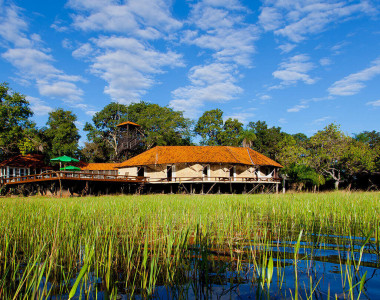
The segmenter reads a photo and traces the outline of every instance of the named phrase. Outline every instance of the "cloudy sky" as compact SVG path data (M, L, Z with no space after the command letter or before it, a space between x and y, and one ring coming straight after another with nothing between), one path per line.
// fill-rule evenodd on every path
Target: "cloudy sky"
M233 117L245 122L263 120L272 126L279 126L289 133L303 132L310 135L332 122L340 123L347 134L368 130L380 130L380 2L376 0L361 1L351 0L265 0L261 1L215 0L194 1L146 0L80 0L58 1L26 0L0 0L0 82L8 82L11 88L26 95L35 113L34 119L40 127L46 123L48 112L59 107L72 110L78 117L78 127L91 120L91 116L113 100L125 104L142 100L169 106L184 112L186 116L196 119L205 111L216 108L222 109L226 117Z

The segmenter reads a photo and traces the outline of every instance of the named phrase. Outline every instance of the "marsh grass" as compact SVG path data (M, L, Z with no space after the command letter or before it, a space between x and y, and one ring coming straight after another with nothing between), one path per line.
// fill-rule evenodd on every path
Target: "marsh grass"
M183 298L221 296L239 292L239 288L249 287L248 293L264 299L275 297L280 298L313 299L313 294L323 298L342 297L352 299L368 294L369 281L367 271L379 268L379 231L380 193L325 193L319 194L257 195L225 195L197 196L171 195L90 197L61 199L44 197L16 198L0 198L0 299L44 299L49 297L91 299L99 297L114 299L121 295L140 298L163 295L170 297ZM323 263L333 266L335 274L339 275L339 287L331 291L329 283L320 279L326 275L320 268Z

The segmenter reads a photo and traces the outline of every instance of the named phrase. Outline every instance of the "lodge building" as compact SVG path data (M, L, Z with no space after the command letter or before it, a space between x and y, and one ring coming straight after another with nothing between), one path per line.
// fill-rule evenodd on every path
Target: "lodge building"
M208 182L231 181L235 182L256 181L272 181L278 178L278 170L283 167L278 163L267 157L249 148L224 146L157 146L118 165L119 175L138 176L145 177L149 183L178 182Z

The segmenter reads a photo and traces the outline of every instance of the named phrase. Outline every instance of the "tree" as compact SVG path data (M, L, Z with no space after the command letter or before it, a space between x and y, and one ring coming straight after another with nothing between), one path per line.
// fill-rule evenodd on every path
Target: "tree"
M75 122L77 119L76 115L69 111L59 108L49 113L49 117L47 123L46 122L47 127L42 129L45 140L49 147L48 153L50 157L55 156L63 156L61 155L76 156L78 153L78 142L80 137Z
M285 135L278 145L279 149L280 149L277 158L278 162L286 168L283 170L286 174L287 166L300 165L310 166L310 153L307 148L302 145L303 143L296 139L291 135Z
M252 143L252 148L257 151L271 158L276 160L279 153L280 153L281 149L279 146L280 141L283 139L286 134L282 132L280 127L273 127L269 128L265 121L259 121L255 122L250 122L247 127L247 130L251 130L255 134L256 138Z
M97 145L91 148L97 147L98 153L102 153L97 159L89 157L86 157L90 160L97 160L102 157L107 157L112 159L110 160L117 160L120 155L118 151L118 144L121 137L120 135L120 131L117 125L127 120L128 116L128 110L127 106L113 102L104 107L103 109L95 114L92 119L93 124L86 122L84 127L84 131L88 131L87 137L89 141Z
M91 143L85 142L85 146L81 149L81 156L84 161L92 163L107 162L108 158L107 154L104 148L100 144L92 142Z
M292 184L298 191L301 191L303 187L307 184L310 184L314 186L314 191L316 191L316 188L325 183L325 178L321 175L316 172L312 167L302 164L293 164L287 167L287 171L288 179Z
M20 152L20 148L25 152L34 151L34 142L35 124L28 119L34 115L29 106L29 103L24 96L11 90L5 82L0 85L0 157L5 158Z
M223 129L220 133L218 139L220 143L220 145L229 146L233 146L237 147L241 145L245 137L243 133L244 133L243 124L236 119L229 118L224 122Z
M335 182L335 189L339 189L339 185L343 180L343 160L348 150L350 138L345 135L340 129L340 126L332 123L324 128L324 130L319 131L311 137L310 142L312 149L311 148L312 164L316 171L327 176L330 176Z
M355 140L359 141L367 145L372 151L374 158L375 168L374 166L374 171L379 172L380 172L380 132L374 131L364 131L358 134L355 134Z
M141 101L137 103L133 103L128 106L128 116L129 120L138 124L141 125L145 133L145 150L153 147L157 145L159 146L172 145L191 145L191 128L193 124L191 120L183 116L183 112L179 111L175 111L171 108Z
M245 138L247 143L254 139L254 135L245 134L245 132L243 128L243 124L236 119L228 118L224 123L223 118L223 112L219 109L215 109L213 110L207 111L199 118L194 130L195 133L201 136L201 145L218 146L216 145L233 146L241 146Z
M138 149L137 153L151 148L157 145L189 145L191 141L190 129L192 124L190 120L184 117L182 112L175 111L168 107L162 107L158 105L145 102L132 103L128 106L112 102L106 106L99 112L95 114L92 120L94 124L86 123L84 130L88 132L87 136L89 141L97 145L98 159L102 157L108 157L116 161L124 159L124 153L119 153L118 148L119 143L122 137L120 130L117 125L128 120L137 123L142 127L145 133L143 139L144 147ZM87 159L94 160L92 157Z
M349 182L348 189L350 189L352 182L354 178L360 176L361 174L368 173L372 172L375 168L375 152L371 149L369 145L355 139L350 138L345 152L342 159L342 166L344 169L344 174Z
M223 129L223 112L219 109L215 109L208 111L204 112L202 116L198 120L195 126L194 132L202 137L201 145L207 145L212 146L221 145L220 136Z

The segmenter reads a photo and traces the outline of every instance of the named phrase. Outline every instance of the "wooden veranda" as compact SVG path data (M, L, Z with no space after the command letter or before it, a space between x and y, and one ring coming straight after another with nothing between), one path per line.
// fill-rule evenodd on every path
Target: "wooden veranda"
M165 178L151 178L138 176L97 174L87 172L53 171L48 171L41 174L29 175L5 178L0 178L0 190L2 194L17 193L26 195L39 193L46 194L49 192L56 195L61 194L63 190L68 192L72 195L76 194L81 195L101 195L115 193L137 194L146 193L175 193L198 194L225 193L245 193L250 194L259 192L263 193L278 192L278 187L281 182L281 178L253 177L239 177L235 178L227 177L174 177L169 179Z

